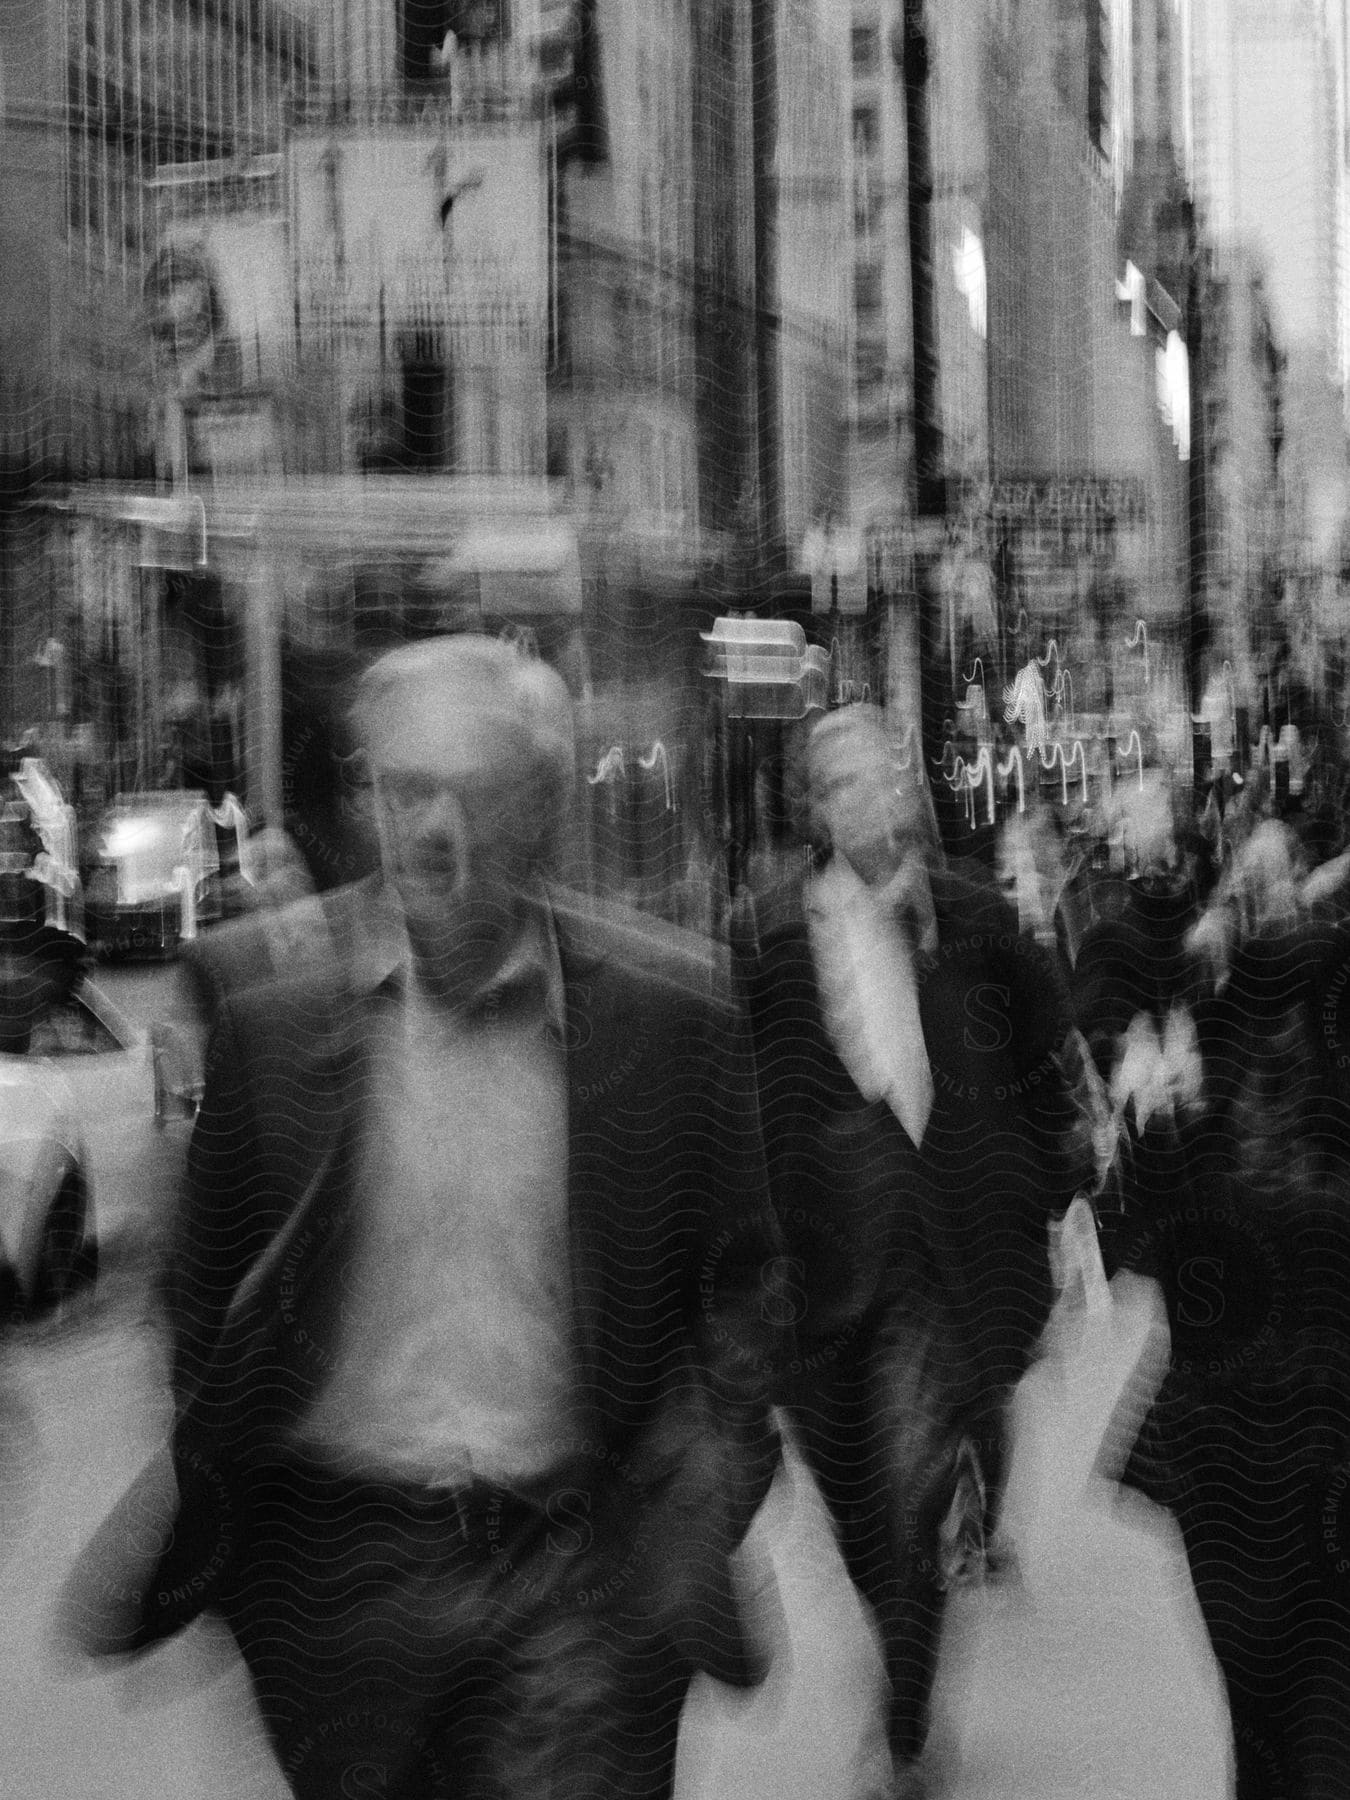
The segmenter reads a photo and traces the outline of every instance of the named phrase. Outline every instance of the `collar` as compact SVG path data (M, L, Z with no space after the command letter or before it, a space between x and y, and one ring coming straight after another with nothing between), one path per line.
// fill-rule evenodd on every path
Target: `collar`
M914 880L877 889L868 886L843 856L836 854L809 875L807 886L807 910L818 921L840 913L865 913L902 930L912 953L928 961L936 956L938 939L935 902L931 881L926 881L927 905L923 903L923 890L916 890Z
M502 964L464 1010L467 1016L482 1016L497 1010L501 1001L541 980L544 1008L550 1029L561 1037L566 1023L566 998L558 930L547 895L542 888L531 899L522 931ZM408 976L411 955L398 898L378 880L357 897L357 914L353 936L351 972L354 984L360 993L373 994L383 990L401 993Z
M541 894L528 913L523 930L502 965L474 999L469 1013L482 1016L497 1010L499 1003L535 988L540 994L547 1024L556 1038L563 1038L566 1019L566 1003L560 949L556 925L550 908Z

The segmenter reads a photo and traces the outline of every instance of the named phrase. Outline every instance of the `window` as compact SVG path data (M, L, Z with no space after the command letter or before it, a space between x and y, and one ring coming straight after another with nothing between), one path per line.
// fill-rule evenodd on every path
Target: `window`
M448 33L453 30L453 17L457 9L449 0L402 0L399 10L399 56L401 77L405 86L413 86L440 78L444 72L441 52Z
M653 195L653 178L649 171L644 170L639 177L638 186L638 236L644 249L648 247L654 234L655 222L655 209Z
M876 181L864 175L856 175L854 183L854 234L861 238L869 238L879 229L882 199L882 189Z
M888 363L886 346L883 341L860 338L855 351L855 386L859 399L871 402L884 398Z
M853 144L855 156L870 159L877 155L880 145L880 125L877 107L868 105L855 108L853 114Z
M1087 125L1091 142L1106 154L1110 149L1110 23L1107 14L1107 0L1083 0L1086 10L1087 101Z
M404 467L424 470L446 468L452 459L446 455L451 438L451 399L449 375L439 338L432 333L418 332L403 340L400 346L401 447Z
M852 61L855 75L871 75L878 72L880 65L880 54L879 33L876 26L854 26L852 33Z
M860 322L871 319L880 314L883 306L883 283L881 265L874 263L862 263L855 268L855 309Z
M485 43L499 39L505 34L500 0L401 0L398 17L400 71L405 86L418 87L425 83L445 81L449 72L444 52L448 35L453 33L456 41L465 45Z

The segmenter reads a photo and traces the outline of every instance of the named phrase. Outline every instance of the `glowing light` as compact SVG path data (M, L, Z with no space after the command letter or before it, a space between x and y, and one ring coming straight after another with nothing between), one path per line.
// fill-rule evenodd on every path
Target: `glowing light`
M1147 334L1146 293L1145 276L1132 262L1126 261L1124 278L1116 282L1116 294L1119 301L1129 304L1131 336L1143 336Z
M1176 331L1170 331L1165 346L1156 351L1156 372L1158 405L1171 429L1179 460L1188 460L1190 453L1190 410L1189 365L1185 343Z
M104 846L104 854L108 860L117 861L157 847L161 841L162 829L157 821L127 818L117 821L108 831Z
M987 284L985 263L981 239L967 227L963 230L960 243L952 248L955 281L958 291L966 297L972 329L983 339L987 334Z

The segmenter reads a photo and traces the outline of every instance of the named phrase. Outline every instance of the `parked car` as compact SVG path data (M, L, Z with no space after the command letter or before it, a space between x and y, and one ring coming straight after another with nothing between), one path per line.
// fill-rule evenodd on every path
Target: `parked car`
M47 1315L96 1277L98 1265L98 1243L84 1145L72 1098L49 1060L41 1056L0 1054L0 1326Z
M86 920L91 943L102 955L165 959L175 956L181 942L193 939L202 925L222 915L222 882L216 823L206 795L189 789L116 796L101 815L94 834L92 866L85 886Z

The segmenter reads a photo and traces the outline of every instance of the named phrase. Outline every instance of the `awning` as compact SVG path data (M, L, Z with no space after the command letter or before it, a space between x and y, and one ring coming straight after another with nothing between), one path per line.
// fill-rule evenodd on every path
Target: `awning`
M472 587L485 614L581 615L581 568L576 528L558 510L547 482L495 477L412 476L305 478L261 485L241 482L180 495L138 492L100 483L67 490L56 503L66 511L137 526L162 541L180 543L188 558L182 566L200 565L198 549L204 524L206 559L214 562L222 547L252 544L277 557L349 557L358 564L417 564L420 582L430 590ZM177 566L162 549L164 566Z

